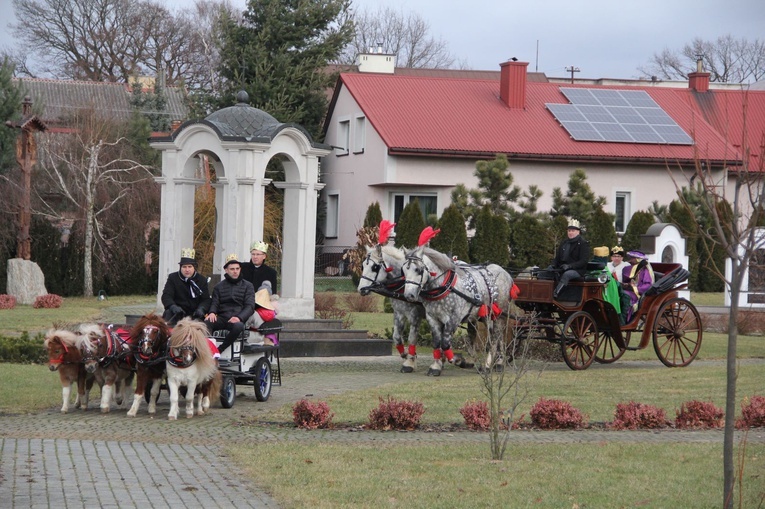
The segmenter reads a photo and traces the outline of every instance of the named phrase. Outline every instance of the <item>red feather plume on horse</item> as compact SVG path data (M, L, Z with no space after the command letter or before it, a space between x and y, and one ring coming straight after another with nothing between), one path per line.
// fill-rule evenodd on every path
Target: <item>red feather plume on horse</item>
M379 226L379 233L378 244L382 245L386 244L389 238L391 232L395 224L387 220L382 220Z
M423 246L426 244L440 232L440 228L435 230L430 226L427 226L420 234L418 242L418 246Z

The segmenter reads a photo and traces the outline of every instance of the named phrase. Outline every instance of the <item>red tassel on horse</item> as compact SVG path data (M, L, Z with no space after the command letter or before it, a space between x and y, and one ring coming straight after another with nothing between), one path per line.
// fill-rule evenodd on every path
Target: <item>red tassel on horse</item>
M484 304L482 304L479 309L478 312L478 317L481 318L485 318L488 314L488 307Z
M510 291L510 295L511 299L515 300L519 297L521 292L519 288L514 282Z
M395 224L387 220L382 220L379 226L379 233L378 242L381 246L387 244L390 234Z
M496 303L492 303L492 314L491 316L492 320L495 320L501 315L502 311L498 304L495 302Z

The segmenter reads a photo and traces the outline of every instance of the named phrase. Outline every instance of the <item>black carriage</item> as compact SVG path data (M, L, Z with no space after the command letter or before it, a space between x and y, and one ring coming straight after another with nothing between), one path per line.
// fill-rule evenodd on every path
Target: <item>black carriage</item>
M518 339L541 339L559 343L564 360L572 370L588 369L592 362L609 363L616 361L628 350L640 350L646 348L651 340L658 358L668 367L683 367L691 363L698 354L702 339L702 325L698 311L691 302L678 293L687 288L688 271L676 263L652 263L656 281L642 297L629 322L622 324L615 307L604 299L604 291L608 276L603 271L603 264L590 264L587 277L572 280L557 298L553 297L555 281L537 278L540 272L534 271L518 274L514 280L521 293L514 302L522 312L515 316Z
M279 335L282 329L282 323L277 319L262 324L259 328L247 328L228 349L222 353L219 362L219 369L223 378L220 396L221 405L225 408L232 408L236 397L236 385L252 385L257 400L263 402L268 399L273 385L281 386L281 372L279 346ZM250 342L256 333L261 337L271 336L275 338L272 344ZM220 344L228 331L221 330L215 332L212 337Z

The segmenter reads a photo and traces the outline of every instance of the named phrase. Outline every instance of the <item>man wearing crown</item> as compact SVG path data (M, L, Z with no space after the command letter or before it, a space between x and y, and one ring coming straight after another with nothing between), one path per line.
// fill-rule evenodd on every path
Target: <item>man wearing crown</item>
M187 248L182 250L181 257L179 264L180 268L178 272L174 272L169 275L161 296L161 301L164 307L163 317L171 326L176 324L181 319L189 316L195 319L203 320L206 312L210 305L211 297L208 288L207 279L196 271L197 266L194 249Z
M560 272L560 279L554 291L553 297L557 299L563 288L568 284L570 280L584 275L589 260L591 255L589 244L581 235L581 229L580 222L576 219L570 218L567 228L567 238L559 247L551 268Z
M252 284L241 276L241 264L237 259L237 254L231 254L226 259L224 266L225 276L214 288L208 316L205 321L210 332L226 329L228 333L219 348L221 354L232 344L245 328L245 324L255 311L255 293Z
M243 278L252 284L256 292L265 288L270 295L277 292L277 273L273 268L265 264L265 260L267 255L268 244L262 241L254 241L251 246L251 261L242 263L241 273Z

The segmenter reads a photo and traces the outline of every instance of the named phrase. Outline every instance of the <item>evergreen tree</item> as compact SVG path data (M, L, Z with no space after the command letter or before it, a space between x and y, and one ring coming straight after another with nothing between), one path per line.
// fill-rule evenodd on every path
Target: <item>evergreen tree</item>
M464 217L460 213L458 209L455 205L449 205L444 211L436 227L442 231L431 241L431 247L436 250L456 256L461 260L465 261L469 261L469 247Z
M493 213L490 205L485 205L479 213L476 219L476 227L475 234L470 244L471 260L474 263L495 263L503 266L507 266L509 258L508 242L509 238L509 225L506 219L502 216Z
M616 245L618 238L614 225L614 219L612 215L605 212L602 208L598 208L593 214L589 222L585 235L591 247L606 246L610 248Z
M698 245L699 241L696 221L694 216L680 201L676 199L669 204L667 214L667 221L677 226L681 233L686 238L686 253L689 258L689 289L692 291L699 291L699 276L700 270Z
M509 170L509 163L506 154L498 154L492 161L477 161L474 175L478 181L478 189L481 193L474 196L474 204L478 207L489 206L493 215L501 214L506 215L512 211L510 204L517 201L521 193L520 188L513 185L513 177Z
M622 239L622 247L627 251L641 249L641 236L645 234L650 226L654 224L655 222L653 214L645 211L638 211L632 216Z
M12 82L13 72L13 66L6 56L0 65L0 174L6 174L17 165L15 152L16 142L19 133L18 129L13 129L7 128L4 124L8 121L15 121L19 120L21 113L22 91Z
M404 208L396 225L395 232L396 233L395 244L398 247L404 247L411 249L417 246L420 234L426 225L419 205L419 201L416 199L409 202L409 204Z
M136 112L148 119L150 125L151 131L164 132L170 130L170 117L166 110L167 99L166 98L164 88L160 82L156 81L152 92L145 92L140 82L137 81L132 84L132 95L130 101L131 105Z
M509 266L519 270L531 266L540 266L544 267L548 265L552 257L550 253L554 253L554 240L548 233L549 229L546 222L531 214L524 213L517 216L509 225L510 230L509 235L510 261Z
M364 221L363 226L366 227L378 227L383 218L380 207L379 202L376 201L368 207Z
M560 188L553 188L553 202L552 215L562 215L578 219L582 225L588 227L593 215L594 211L605 206L606 200L604 196L596 197L596 196L589 185L586 181L587 177L584 169L578 168L570 176L568 183L568 190L564 196Z
M223 21L223 47L221 51L221 74L225 80L219 106L232 106L237 91L243 88L248 94L252 105L263 110L282 122L295 122L306 128L316 140L320 138L321 126L327 107L326 90L334 84L335 76L325 71L328 64L339 56L342 50L353 38L354 32L350 9L350 0L327 0L306 2L295 0L249 0L241 23L229 18Z

